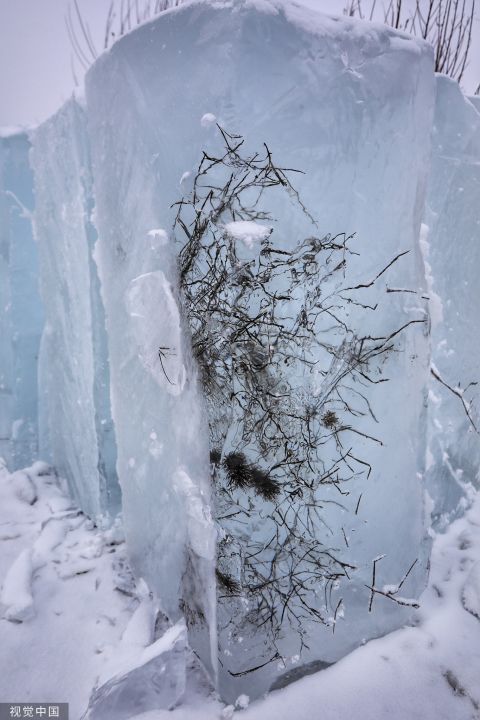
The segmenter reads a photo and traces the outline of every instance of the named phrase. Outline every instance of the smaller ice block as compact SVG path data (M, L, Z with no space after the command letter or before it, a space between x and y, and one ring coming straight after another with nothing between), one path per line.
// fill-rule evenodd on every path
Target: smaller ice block
M434 121L432 165L429 180L427 203L422 236L432 313L432 372L430 390L429 450L427 475L429 492L433 500L433 521L439 527L443 527L466 507L471 489L479 487L480 447L480 385L468 385L480 381L478 358L480 350L478 328L478 309L480 305L480 286L478 280L478 269L480 261L480 107L473 104L463 95L458 84L446 76L438 75L436 79L436 103Z
M38 288L38 253L32 230L33 190L33 178L29 163L30 143L26 133L20 132L0 138L0 331L1 335L0 360L0 451L12 469L28 466L38 455L38 428L37 362L39 345L43 322L43 315Z
M107 353L104 314L97 268L93 256L96 235L92 221L93 203L84 111L73 98L54 116L36 130L34 136L33 160L36 202L35 222L40 251L40 284L45 305L46 319L42 340L39 372L40 384L40 412L42 419L41 456L50 457L59 472L67 478L73 495L84 511L94 518L104 514L114 516L120 508L120 494L116 471L116 446L110 408L109 367Z

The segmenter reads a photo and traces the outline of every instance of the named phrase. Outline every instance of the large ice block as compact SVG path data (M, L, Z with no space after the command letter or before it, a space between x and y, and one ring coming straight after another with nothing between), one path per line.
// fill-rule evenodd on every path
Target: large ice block
M423 587L426 573L422 481L426 429L425 398L429 364L423 267L418 241L428 167L433 98L433 60L430 46L388 28L326 17L289 3L245 2L197 2L168 12L122 39L92 67L87 76L88 123L96 197L97 254L106 311L112 383L112 409L118 444L118 463L128 544L136 572L158 595L172 620L185 612L191 642L213 675L225 700L244 692L252 697L338 659L364 640L402 625L410 610L390 597L416 598ZM231 398L220 408L202 388L193 354L188 305L179 287L178 256L181 240L171 232L176 209L170 205L189 192L203 150L217 157L224 142L215 120L226 130L246 137L245 152L263 152L265 142L279 165L304 171L292 179L317 225L280 193L265 194L260 207L273 214L274 242L288 252L312 234L357 233L345 272L347 285L368 284L396 257L403 254L366 292L370 308L346 302L340 312L356 337L385 337L415 320L395 337L389 356L375 368L376 382L356 378L350 401L359 387L364 397L353 430L342 435L344 451L372 466L355 464L350 483L326 486L314 500L320 511L318 522L305 530L310 542L330 549L346 570L327 586L321 579L307 592L305 617L299 626L285 613L273 635L268 621L258 623L258 592L245 582L253 555L273 565L278 551L278 505L247 489L235 490L230 513L225 513L225 478L213 486L210 476L209 449L216 463L231 459L235 433L248 415L229 426L232 431L218 456L212 442L223 410L228 415L234 404ZM329 397L327 384L341 369L339 362L319 371L316 386L308 374L296 377L307 398ZM277 594L278 604L288 606L292 585ZM256 233L250 229L244 252L254 250ZM240 509L246 521L243 526L226 517ZM215 532L218 539L217 593L215 598ZM266 450L264 472L273 473L273 459ZM369 613L371 582L377 591ZM291 554L304 570L296 547ZM399 583L414 563L397 596Z
M45 328L42 337L39 370L42 456L49 458L68 482L75 499L86 513L95 518L101 515L115 516L120 507L120 493L116 471L116 446L110 407L109 369L104 314L97 269L93 256L96 234L92 221L93 205L90 168L84 111L73 98L56 114L35 131L33 139L32 161L35 175L35 223L40 252L40 284L45 307Z
M432 311L432 357L435 376L431 377L430 405L428 488L434 502L433 518L438 527L442 527L466 506L471 489L479 487L480 445L480 384L479 371L478 307L480 303L480 286L478 282L478 264L480 260L480 107L476 107L462 93L457 83L445 76L437 75L431 170L429 180L423 240L429 278Z
M468 96L468 99L473 106L480 112L480 95L476 95L472 96Z
M37 408L37 362L39 345L43 322L43 315L38 288L38 253L32 230L33 190L33 178L29 163L30 142L25 131L11 134L0 135L0 301L1 305L0 334L0 455L4 456L10 467L16 469L30 465L37 456L38 451Z

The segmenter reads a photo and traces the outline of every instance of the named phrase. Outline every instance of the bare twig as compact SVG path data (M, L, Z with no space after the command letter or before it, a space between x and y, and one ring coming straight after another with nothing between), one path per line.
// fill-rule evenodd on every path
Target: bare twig
M418 602L415 600L401 597L397 597L398 593L418 561L417 559L413 562L399 583L393 586L385 586L384 588L380 589L376 587L376 564L386 556L382 555L373 560L372 581L371 585L365 585L371 592L369 604L369 612L371 612L375 595L380 595L394 602L399 605L411 607L417 609L420 607Z
M464 395L469 388L478 384L477 382L472 382L465 388L457 387L453 387L444 380L436 367L432 364L430 368L431 375L461 401L465 413L474 431L478 434L478 430L475 422L472 416L471 409L471 404L466 401Z

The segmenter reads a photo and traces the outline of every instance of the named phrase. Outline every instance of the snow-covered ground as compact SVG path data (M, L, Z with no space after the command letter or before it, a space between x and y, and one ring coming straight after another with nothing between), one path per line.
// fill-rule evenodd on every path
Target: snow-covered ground
M132 597L115 590L115 565L120 566L124 558L124 544L110 544L116 539L98 531L68 500L57 483L55 476L40 474L48 469L38 464L24 471L10 474L0 468L0 573L2 584L0 599L3 618L0 623L1 670L0 675L0 699L6 702L28 702L40 697L40 702L70 701L71 718L77 718L85 707L91 690L102 667L104 645L117 643L131 613ZM23 617L23 623L14 621Z
M152 653L147 650L165 634L165 622L143 583L134 584L126 564L125 547L120 528L106 530L95 528L68 500L59 481L43 463L37 463L30 468L11 474L0 466L0 567L2 619L0 623L0 700L10 702L70 702L70 719L76 720L85 712L92 689ZM303 679L247 707L247 698L241 698L235 711L242 720L412 720L472 720L480 717L480 496L465 515L434 540L430 580L416 615L415 624L367 644L328 669ZM189 661L187 686L182 703L173 711L153 711L136 716L136 720L211 720L231 717L235 710L216 699L193 656ZM389 602L378 597L374 602Z

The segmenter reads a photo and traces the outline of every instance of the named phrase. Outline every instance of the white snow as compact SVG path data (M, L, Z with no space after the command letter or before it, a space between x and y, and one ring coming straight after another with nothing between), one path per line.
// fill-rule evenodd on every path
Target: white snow
M213 124L216 123L217 119L215 115L212 113L205 113L202 117L200 121L201 126L204 127L209 127Z
M168 244L168 233L162 228L155 228L157 229L152 229L148 231L147 235L159 246L163 246Z
M472 613L480 621L480 561L477 561L471 569L464 585L462 595L462 601L465 609Z
M79 513L52 514L50 507L62 494L61 483L53 476L26 470L36 488L38 499L32 506L17 497L11 475L4 468L0 470L0 528L9 527L11 539L0 539L0 576L3 602L14 608L17 622L0 621L0 642L3 656L13 660L4 664L0 676L0 698L39 701L69 701L71 717L78 718L86 709L92 688L144 664L172 648L186 632L182 620L170 629L166 625L155 640L155 618L159 609L143 581L128 589L123 543L108 545L105 534L96 529ZM198 666L190 662L184 697L173 711L160 710L129 716L138 720L227 720L239 713L242 720L352 720L384 720L473 720L478 717L480 702L480 499L478 495L470 510L434 540L430 580L412 624L380 639L370 641L330 668L300 680L251 704L246 696L239 696L235 705L223 706L214 696ZM46 530L64 524L65 533L51 533ZM32 572L41 551L43 564ZM117 574L119 565L123 568L123 587ZM89 563L80 563L82 554L90 555ZM34 601L35 616L28 610Z
M120 583L114 566L125 559L125 544L110 545L104 534L75 509L66 512L63 507L72 505L65 493L65 483L47 472L46 464L36 463L21 473L31 478L38 499L31 505L18 497L15 481L5 468L0 467L0 575L1 597L0 644L3 661L0 676L0 701L7 701L13 698L26 702L69 701L71 718L77 718L86 708L89 696L104 663L105 646L116 645L138 600L114 589ZM87 561L83 555L93 555Z
M14 489L15 494L17 498L31 505L34 503L37 498L36 491L33 481L26 472L20 471L13 472L10 477L10 481Z
M33 616L34 612L33 605L33 599L31 589L33 569L31 549L24 549L13 563L5 577L0 596L0 606L2 610L3 617L8 620L21 622Z
M241 694L236 700L235 705L238 709L242 709L242 710L246 709L249 705L250 700L249 699L248 695L244 694Z
M264 240L271 234L272 228L253 221L234 221L226 224L224 227L225 232L233 238L244 242L247 247L252 248L255 244Z

